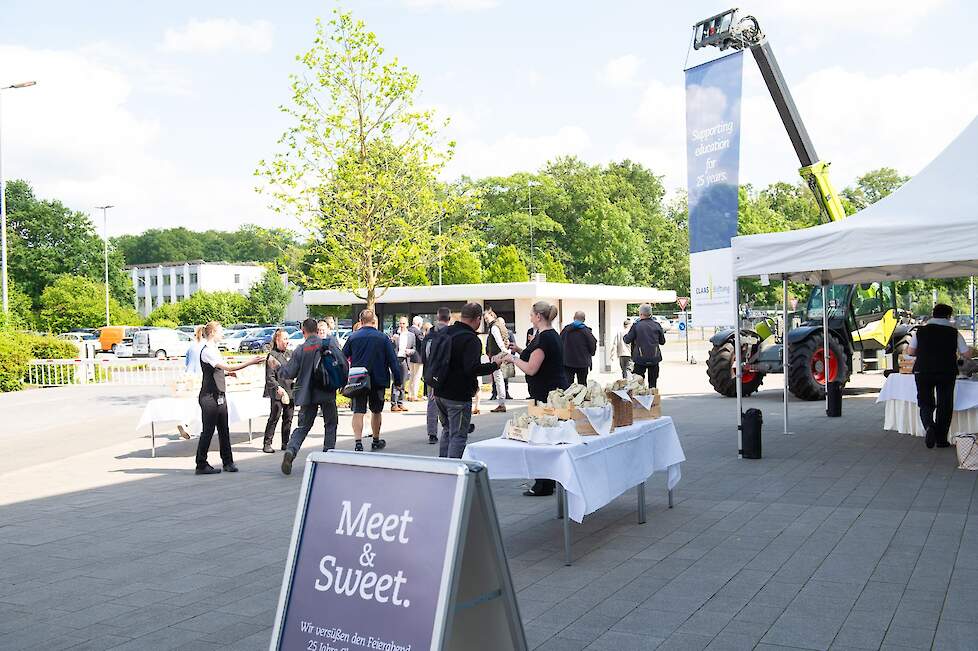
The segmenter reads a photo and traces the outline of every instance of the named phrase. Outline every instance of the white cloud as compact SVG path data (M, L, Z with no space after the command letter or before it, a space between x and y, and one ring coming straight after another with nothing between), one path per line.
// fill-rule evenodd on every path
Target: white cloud
M499 5L499 0L402 0L402 4L408 8L421 10L442 9L459 12L470 11L478 11L495 8Z
M506 175L517 171L534 170L559 155L577 155L585 157L592 147L591 138L585 130L578 126L564 126L550 134L538 136L527 136L511 133L492 141L469 138L459 142L455 156L444 173L446 178L454 178L463 174L475 177L494 175Z
M228 50L254 52L260 53L270 51L273 43L273 27L268 21L258 20L246 24L233 19L217 18L205 20L191 19L182 28L170 28L165 31L161 49L168 52L191 53L210 53Z
M945 5L947 0L906 0L900 3L889 0L820 0L817 5L801 2L786 2L782 0L758 0L750 8L762 19L783 17L817 29L879 33L907 33L923 18ZM748 13L742 10L741 15Z
M153 115L139 115L132 107L133 80L144 81L81 51L37 50L16 46L0 46L0 78L15 80L38 79L38 86L4 93L4 171L7 179L20 178L30 181L39 197L60 199L70 208L91 213L94 206L109 202L119 207L110 212L110 234L141 231L153 227L183 225L197 229L203 224L216 228L234 228L245 222L269 223L271 219L262 199L253 192L254 183L249 170L238 172L223 170L206 174L191 172L157 154L157 147L166 134L166 125Z
M626 55L609 60L603 68L600 75L602 80L609 85L618 87L635 85L636 81L636 76L643 62L637 55L631 54Z
M844 186L866 171L884 166L894 167L904 174L914 174L927 164L974 118L974 106L978 104L978 61L955 69L916 68L899 74L875 76L834 68L814 72L792 87L792 92L819 156L833 164L832 178L837 186ZM631 156L666 176L667 188L685 187L685 91L681 85L667 85L656 81L647 85L635 114L635 133L616 147L615 156ZM741 182L762 186L778 180L795 181L799 164L779 117L756 69L746 60L742 109Z

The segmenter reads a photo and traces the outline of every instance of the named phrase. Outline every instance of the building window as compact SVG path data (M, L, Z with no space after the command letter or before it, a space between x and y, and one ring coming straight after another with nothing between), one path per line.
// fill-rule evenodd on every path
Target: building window
M158 283L158 279L156 276L152 276L151 279L151 284L152 286L156 286Z
M177 284L183 284L184 282L184 276L182 273L177 275Z
M240 274L234 274L234 283L236 284L240 284L241 278Z
M168 274L164 276L164 285L170 285L170 277Z
M190 282L195 285L198 281L198 274L196 273L191 273L190 276L191 280Z

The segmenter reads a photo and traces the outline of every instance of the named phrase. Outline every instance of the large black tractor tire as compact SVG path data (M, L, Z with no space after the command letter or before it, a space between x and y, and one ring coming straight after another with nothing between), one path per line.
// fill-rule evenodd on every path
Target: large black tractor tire
M728 339L725 343L712 347L707 364L707 371L710 383L717 392L726 397L736 397L736 379L733 375L733 370L735 366L735 350L734 343ZM757 391L763 380L763 373L753 373L746 378L742 385L742 395L746 397Z
M822 380L816 378L813 359L817 351L822 349L823 337L821 332L817 332L806 339L790 346L789 357L788 381L789 391L797 398L808 401L821 400L825 398L825 390ZM850 376L845 349L836 339L830 336L830 356L836 360L836 372L833 377L830 373L829 381L841 381L844 387Z

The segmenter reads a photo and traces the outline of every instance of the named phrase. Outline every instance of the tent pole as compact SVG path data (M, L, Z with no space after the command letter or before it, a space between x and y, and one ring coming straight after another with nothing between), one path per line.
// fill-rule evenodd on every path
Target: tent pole
M783 276L783 318L782 341L783 375L784 381L783 404L784 435L787 435L789 431L788 398L788 339L787 334L789 329L788 312L788 285L787 276Z
M737 430L738 458L743 458L742 455L743 446L742 441L742 419L743 415L742 404L742 378L741 327L739 307L739 279L734 279L735 311L735 368L736 386Z
M975 315L976 317L975 292L974 276L971 276L969 284L972 327L972 347L976 346L976 330Z
M828 411L828 394L829 372L830 345L829 341L828 313L829 309L827 298L827 285L823 279L821 290L822 294L823 312L823 374L825 386L825 396L826 414Z

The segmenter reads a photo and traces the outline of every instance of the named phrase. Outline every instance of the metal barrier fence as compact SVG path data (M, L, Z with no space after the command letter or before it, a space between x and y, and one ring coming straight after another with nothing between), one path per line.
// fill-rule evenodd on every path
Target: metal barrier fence
M129 359L97 358L95 359L35 359L30 362L25 379L26 384L40 386L88 385L93 384L135 386L167 386L187 377L183 359L162 360L150 359ZM256 367L252 367L238 375L262 372ZM235 363L232 358L224 358L230 363Z

